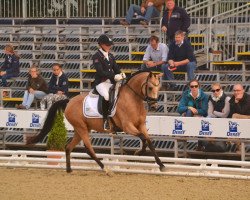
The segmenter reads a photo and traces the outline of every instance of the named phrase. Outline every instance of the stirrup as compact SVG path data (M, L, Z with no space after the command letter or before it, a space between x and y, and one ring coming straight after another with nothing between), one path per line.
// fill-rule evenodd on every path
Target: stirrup
M105 120L103 126L104 130L110 130L110 126L108 120Z

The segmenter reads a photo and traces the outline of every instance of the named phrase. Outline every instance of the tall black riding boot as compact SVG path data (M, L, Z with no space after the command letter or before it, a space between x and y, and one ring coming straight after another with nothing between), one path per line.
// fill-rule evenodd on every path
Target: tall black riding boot
M109 116L109 101L103 100L102 104L103 114L103 126L104 130L110 130L109 119L108 114Z

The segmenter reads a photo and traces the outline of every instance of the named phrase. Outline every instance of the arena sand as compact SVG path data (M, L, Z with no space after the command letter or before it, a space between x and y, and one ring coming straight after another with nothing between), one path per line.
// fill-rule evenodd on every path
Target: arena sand
M246 180L216 179L169 176L146 175L134 174L119 174L115 173L113 177L109 177L102 172L76 171L68 175L64 170L34 169L20 169L0 168L0 200L197 200L224 200L250 200L250 181Z

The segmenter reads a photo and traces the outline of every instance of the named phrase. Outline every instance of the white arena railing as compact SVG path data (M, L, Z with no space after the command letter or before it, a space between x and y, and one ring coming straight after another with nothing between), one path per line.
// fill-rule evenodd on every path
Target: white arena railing
M195 159L173 158L161 157L162 162L166 165L167 171L165 172L160 172L159 167L155 162L154 157L144 156L111 155L103 154L97 154L97 157L102 160L105 166L112 172L127 173L153 174L158 175L185 176L191 176L204 177L219 178L242 179L250 179L250 162L242 161L215 160L209 159ZM25 151L16 151L0 150L0 167L18 167L22 168L59 169L66 170L64 153L62 152ZM82 170L101 171L100 167L84 153L71 153L71 158L72 170ZM48 158L53 156L61 156L61 158Z

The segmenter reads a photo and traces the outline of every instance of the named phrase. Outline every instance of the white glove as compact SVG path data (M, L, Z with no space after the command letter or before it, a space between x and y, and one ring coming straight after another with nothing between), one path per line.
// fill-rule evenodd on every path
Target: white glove
M123 79L124 79L126 78L126 74L122 72L123 73L120 73Z
M122 80L123 78L121 74L116 74L114 78L115 81L117 82Z

